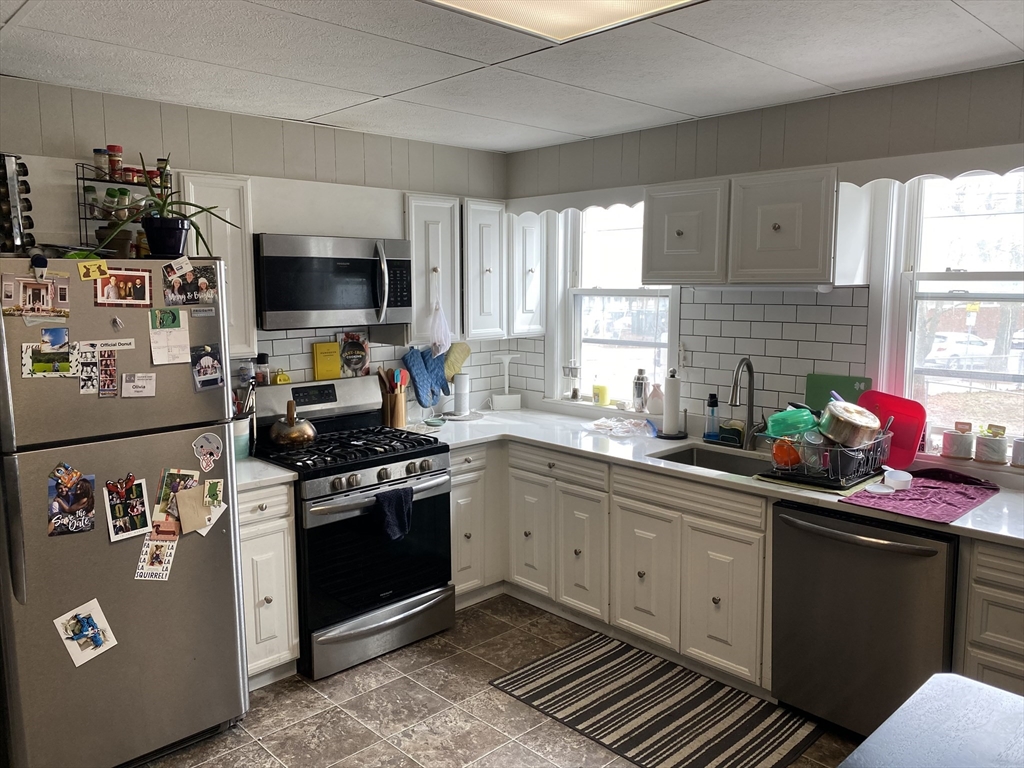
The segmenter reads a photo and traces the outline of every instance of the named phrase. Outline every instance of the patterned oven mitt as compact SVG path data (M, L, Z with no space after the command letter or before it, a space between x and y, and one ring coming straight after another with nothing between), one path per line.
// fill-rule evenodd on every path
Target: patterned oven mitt
M401 358L409 373L418 403L423 407L432 407L437 404L442 394L449 395L450 391L445 375L444 367L445 361L443 356L434 357L430 348L419 350L412 348Z

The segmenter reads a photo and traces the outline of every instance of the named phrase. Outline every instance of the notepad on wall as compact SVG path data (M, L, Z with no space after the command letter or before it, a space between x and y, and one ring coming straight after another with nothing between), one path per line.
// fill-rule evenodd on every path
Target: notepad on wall
M340 348L337 341L314 343L312 347L314 380L324 380L341 378L341 361Z

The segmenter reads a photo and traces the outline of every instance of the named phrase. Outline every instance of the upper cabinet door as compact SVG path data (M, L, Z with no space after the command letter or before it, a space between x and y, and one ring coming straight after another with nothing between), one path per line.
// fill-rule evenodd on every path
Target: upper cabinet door
M732 182L729 251L729 283L831 283L833 279L833 263L837 177L835 168L736 176Z
M506 334L506 271L505 204L500 202L465 199L463 214L464 229L465 323L465 336L467 340L504 338Z
M645 191L642 276L643 285L655 285L724 283L726 279L726 249L729 180L721 181L665 185L650 187Z
M461 289L458 258L460 251L459 198L438 195L406 194L406 237L411 241L413 258L412 296L413 310L412 343L429 344L431 323L435 302L439 300L453 339L458 340L461 335L461 316L459 300Z
M548 226L544 216L533 213L525 213L517 216L509 216L511 263L511 287L510 336L536 336L545 334L545 280Z
M199 226L213 256L223 259L226 268L228 289L226 310L228 314L230 356L237 358L257 356L255 295L253 267L253 236L251 216L251 193L249 177L191 172L184 172L179 175L184 200L215 209L216 214L235 224L238 228L232 227L206 213L201 213L193 219ZM193 234L187 241L187 255L191 257L207 256L206 250Z

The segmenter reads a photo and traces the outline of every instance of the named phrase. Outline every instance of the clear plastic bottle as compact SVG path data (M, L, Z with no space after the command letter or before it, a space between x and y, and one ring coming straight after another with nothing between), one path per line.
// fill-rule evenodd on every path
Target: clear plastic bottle
M703 436L704 440L711 440L716 441L720 440L719 421L717 410L719 404L717 394L712 393L708 395L706 423L705 430Z

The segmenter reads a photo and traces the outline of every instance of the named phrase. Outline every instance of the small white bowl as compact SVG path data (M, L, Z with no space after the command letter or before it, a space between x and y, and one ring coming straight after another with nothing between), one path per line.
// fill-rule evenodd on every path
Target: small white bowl
M899 470L887 470L884 475L884 484L896 490L907 489L911 487L913 476L907 472Z
M870 493L878 495L892 495L896 490L887 485L880 483L876 483L866 486L865 490Z

